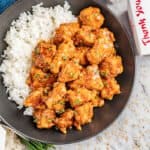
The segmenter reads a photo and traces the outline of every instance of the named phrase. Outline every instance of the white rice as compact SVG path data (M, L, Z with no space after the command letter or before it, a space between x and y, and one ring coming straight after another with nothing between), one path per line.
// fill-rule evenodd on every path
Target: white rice
M30 91L29 87L26 83L26 79L28 75L30 66L31 66L31 56L32 52L37 44L41 39L46 40L53 36L54 32L54 31L61 23L75 21L76 19L75 17L69 9L70 7L69 5L66 1L63 7L59 5L55 6L54 8L50 7L51 8L46 8L42 7L43 4L41 3L37 5L32 7L32 12L25 12L21 14L20 14L19 18L11 23L11 26L5 37L5 41L8 45L3 55L4 59L0 67L4 81L5 86L7 87L7 91L9 94L9 99L14 101L18 104L18 108L22 109L24 100L28 95ZM32 108L28 108L24 113L28 115L32 113Z

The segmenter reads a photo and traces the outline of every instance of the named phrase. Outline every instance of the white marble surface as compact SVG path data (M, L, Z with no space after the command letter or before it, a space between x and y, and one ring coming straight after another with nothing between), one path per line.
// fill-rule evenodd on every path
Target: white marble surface
M136 73L135 82L131 96L126 108L116 121L108 128L101 133L97 135L97 136L83 142L78 143L74 144L64 145L60 146L56 146L57 150L86 150L84 149L93 150L150 150L150 91L150 56L145 56L147 57L136 57ZM119 17L120 16L121 21L123 16L124 18L124 13L127 9L127 0L111 0L117 2L112 5L107 6ZM7 136L6 149L7 150L22 150L25 148L23 147L12 133L8 132ZM13 140L10 145L9 141L10 137ZM126 24L125 25L127 28Z

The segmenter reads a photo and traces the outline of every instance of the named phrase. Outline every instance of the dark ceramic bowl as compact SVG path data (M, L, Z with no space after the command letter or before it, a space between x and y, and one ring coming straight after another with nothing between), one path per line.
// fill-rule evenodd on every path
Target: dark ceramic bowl
M78 15L80 10L86 7L91 6L96 6L100 8L105 17L105 26L114 32L116 39L116 46L117 52L123 59L124 70L123 74L118 77L117 79L121 86L121 94L114 97L113 101L106 101L104 108L98 108L94 110L94 117L92 123L84 126L82 132L72 129L65 135L52 129L46 130L37 129L34 125L31 118L23 115L23 110L19 110L16 108L16 104L8 100L8 95L6 94L6 90L2 82L2 77L0 84L0 115L5 123L9 126L14 129L19 133L23 135L28 138L48 143L61 144L71 143L83 140L91 137L97 134L110 125L118 116L124 108L129 98L131 91L133 83L134 75L135 68L134 57L130 43L128 38L123 28L118 21L109 10L105 7L101 5L99 1L87 0L68 0L71 6L71 9L75 15ZM2 50L4 50L6 46L3 40L6 32L9 28L11 21L19 16L20 13L29 10L31 10L31 6L36 4L42 1L46 7L54 6L58 4L63 4L65 0L20 0L22 1L17 1L14 5L7 9L0 17L0 54L3 54Z

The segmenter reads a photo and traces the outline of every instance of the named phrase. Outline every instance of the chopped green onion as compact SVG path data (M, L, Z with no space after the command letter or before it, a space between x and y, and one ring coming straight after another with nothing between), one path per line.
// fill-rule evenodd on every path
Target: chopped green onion
M66 110L63 109L58 111L57 110L57 114L61 114Z
M52 49L52 47L50 47L49 46L48 51L51 51Z
M38 55L40 54L40 49L37 47L35 50L35 54Z
M70 75L70 76L72 79L75 75L76 74L71 72Z
M48 121L50 124L53 120L52 119L48 119Z
M106 71L102 71L101 73L100 71L100 75L104 77L107 77L107 72Z
M80 99L76 99L74 102L76 106L77 105L81 104L81 100Z
M33 122L36 123L37 123L38 119L37 121L37 118L34 118Z
M107 86L107 82L105 81L103 82L104 86Z
M64 60L67 60L67 57L66 56L62 56L63 61Z
M103 87L103 84L101 83L100 82L99 87Z
M46 74L45 77L45 78L49 78L50 76L50 74Z
M48 91L49 92L47 88L45 89L44 89L43 93L44 95L48 95Z
M35 74L34 77L35 79L39 79L40 78L40 74Z
M59 104L64 105L66 103L63 101L59 101Z
M26 146L27 150L55 150L56 149L54 145L52 144L41 143L41 142L30 140L20 137L19 138L22 144L24 144Z

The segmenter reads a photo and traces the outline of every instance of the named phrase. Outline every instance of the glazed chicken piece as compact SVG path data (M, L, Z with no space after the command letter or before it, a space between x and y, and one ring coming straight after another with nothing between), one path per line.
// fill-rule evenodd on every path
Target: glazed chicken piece
M53 108L53 105L58 103L59 101L63 99L63 98L66 93L66 87L64 83L62 83L56 82L53 87L53 90L49 92L48 97L48 98L45 103L46 103L47 107L49 108Z
M87 103L86 103L83 105L79 106L75 108L75 117L74 126L79 130L80 130L83 128L80 126L91 122L93 115L93 105L89 102Z
M120 86L115 79L116 78L110 78L106 80L103 80L104 86L104 87L101 92L101 97L108 100L112 100L114 95L119 94L120 94Z
M48 91L51 89L48 87L44 87L46 88L40 88L30 92L29 96L25 99L24 104L25 107L31 107L35 109L44 109L46 108L45 101L46 99L47 101Z
M97 38L104 38L108 40L109 41L115 42L115 38L113 32L109 31L108 28L99 28L101 29L96 29L95 32Z
M90 26L94 29L100 28L104 22L104 17L101 13L99 8L91 7L89 7L84 9L80 12L79 19L79 20L83 26L84 25Z
M85 88L76 88L78 89L70 90L67 92L67 97L71 106L72 107L76 107L85 103L89 101L91 101L95 99L97 93L93 91L91 91Z
M89 66L84 70L81 73L79 79L78 79L74 81L70 84L70 87L74 89L79 88L81 86L82 86L88 89L95 90L93 89L100 91L103 87L103 83L99 73L99 70L97 65L93 65Z
M34 90L35 89L42 87L50 86L55 82L56 78L56 76L52 74L43 72L42 70L37 68L33 66L31 67L33 68L31 68L29 77L27 79L27 83L30 87L30 88Z
M51 66L50 64L50 68L51 72L55 74L59 72L61 67L65 61L73 57L75 53L75 48L73 44L73 41L71 40L67 40L69 41L66 41L59 45L58 50L53 60L52 61Z
M76 48L76 52L74 57L77 59L79 59L79 63L82 65L86 65L88 62L87 61L86 54L89 49L89 47L81 46L82 47L78 47Z
M70 109L66 110L59 118L56 118L55 123L57 127L62 133L66 134L67 133L67 129L72 127L73 123L74 111Z
M63 99L59 101L55 104L53 106L54 111L58 114L60 114L64 112L65 110L65 99Z
M104 60L100 65L100 73L102 77L107 78L112 78L117 76L123 72L123 67L122 60L120 56L110 56L112 57L108 57L104 59Z
M66 40L71 39L74 35L79 29L79 23L75 22L71 23L65 23L60 25L58 29L56 29L56 31L53 41L54 39L54 43L58 44L57 45Z
M38 110L35 110L33 115L34 117L34 121L36 124L38 128L52 128L50 127L54 126L54 121L56 117L55 112L54 111L50 109L46 109L42 110L36 109Z
M94 108L95 107L100 107L104 106L104 99L103 99L97 94L91 101L91 102ZM96 92L97 92L97 91L96 90Z
M82 105L87 102L91 102L94 108L95 107L102 107L104 105L104 101L103 99L99 97L99 92L98 92L94 90L89 90L85 88L77 88L79 89L69 90L67 93L67 97L70 103L71 107L76 107Z
M43 88L40 88L36 90L31 92L27 98L25 99L24 104L25 107L35 107L40 103L41 103L43 95Z
M90 63L93 64L98 64L105 58L115 54L116 53L115 50L113 42L108 40L104 38L100 38L98 39L97 39L92 49L90 49L90 50L87 54L87 58Z
M56 46L54 44L53 45L51 41L45 42L47 41L41 41L35 49L32 55L32 63L37 67L45 71L46 71L50 69L50 64L56 52Z
M92 28L89 26L82 26L78 31L75 36L74 39L74 41L75 45L80 46L78 45L85 46L93 46L94 42L95 42L96 36L92 31Z
M81 67L76 60L69 60L71 61L66 61L65 64L64 63L61 69L61 72L59 74L58 81L61 82L67 82L72 81L77 79L80 73Z

